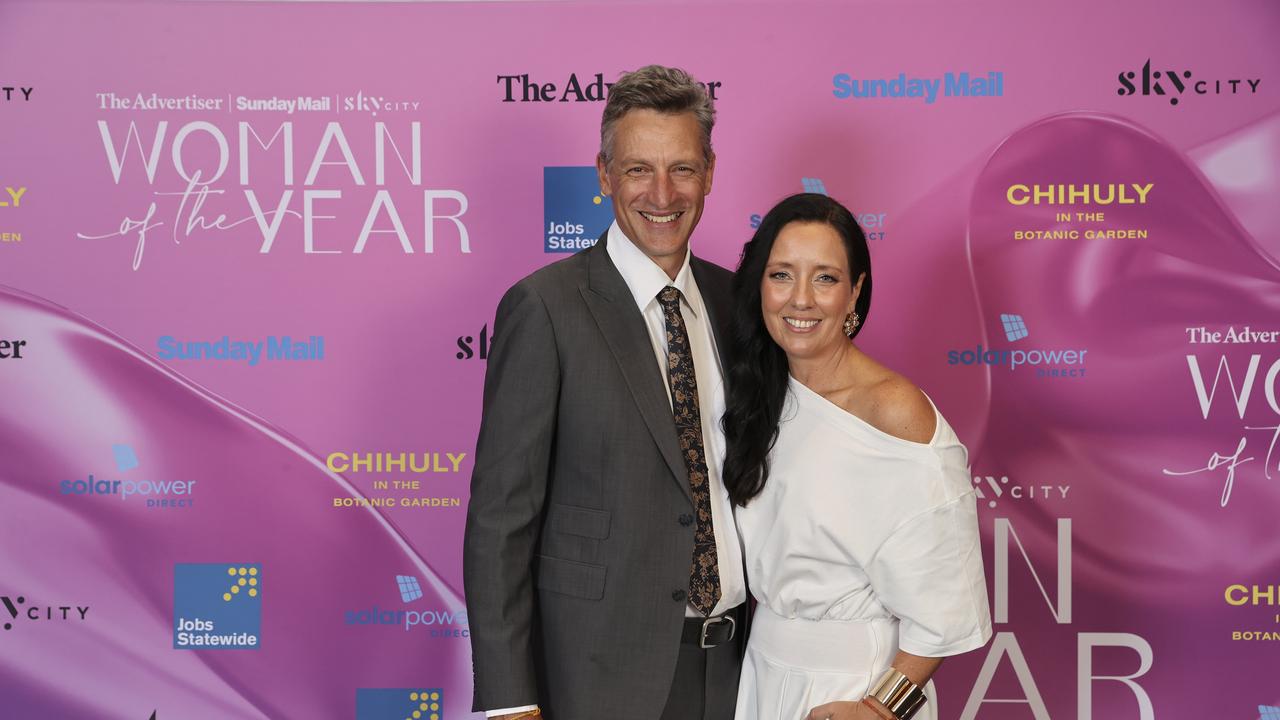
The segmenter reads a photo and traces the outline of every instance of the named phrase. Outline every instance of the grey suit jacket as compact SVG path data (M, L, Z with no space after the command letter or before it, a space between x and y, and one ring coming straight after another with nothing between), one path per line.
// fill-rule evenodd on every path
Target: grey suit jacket
M694 508L666 391L641 314L624 280L608 256L603 236L596 246L533 273L509 289L499 305L485 383L484 400L465 534L464 576L473 655L476 711L538 703L551 720L597 720L602 717L654 720L660 716L674 677L686 602L695 527L678 522ZM722 352L727 342L731 272L693 257L690 264ZM739 667L712 666L710 707L725 706L731 716Z

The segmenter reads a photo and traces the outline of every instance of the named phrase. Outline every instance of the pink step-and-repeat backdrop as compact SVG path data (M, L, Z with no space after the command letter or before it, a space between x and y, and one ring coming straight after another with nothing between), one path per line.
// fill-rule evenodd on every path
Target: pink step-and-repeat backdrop
M828 193L854 208L871 240L876 300L861 346L930 392L970 449L997 635L986 648L946 662L937 676L945 720L1280 719L1280 262L1280 6L1273 2L973 2L288 3L6 0L0 13L0 717L20 719L470 718L469 628L461 587L461 540L495 303L514 280L591 243L611 216L592 171L602 100L620 72L654 62L685 67L709 86L718 104L716 185L692 244L696 253L731 267L762 214L781 197L804 189Z

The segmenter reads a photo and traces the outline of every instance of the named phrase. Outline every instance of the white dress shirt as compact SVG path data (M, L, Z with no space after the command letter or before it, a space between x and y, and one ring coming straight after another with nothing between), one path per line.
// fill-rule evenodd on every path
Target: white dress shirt
M730 500L721 480L722 461L725 455L725 439L718 423L726 408L723 373L705 305L691 270L689 251L674 281L626 236L615 221L608 230L606 249L610 259L623 277L644 319L670 404L671 398L667 372L668 352L665 319L657 294L668 286L675 286L682 294L681 312L686 326L697 379L699 405L709 483L713 528L715 534L721 597L711 614L718 615L746 601L746 590L741 551ZM487 716L524 712L534 709L535 705L486 711ZM686 605L685 615L692 618L703 617L692 605Z
M725 455L725 439L718 422L725 412L725 388L714 336L702 296L692 273L688 251L679 272L674 280L630 241L615 221L608 230L607 247L609 257L624 279L645 321L670 405L671 399L667 373L668 353L665 318L657 295L667 286L675 286L682 294L681 312L686 326L697 379L700 414L709 479L712 520L716 539L717 561L722 597L711 614L718 615L744 602L747 596L742 567L742 556L730 500L721 478L722 463ZM702 617L690 604L686 609L686 617Z

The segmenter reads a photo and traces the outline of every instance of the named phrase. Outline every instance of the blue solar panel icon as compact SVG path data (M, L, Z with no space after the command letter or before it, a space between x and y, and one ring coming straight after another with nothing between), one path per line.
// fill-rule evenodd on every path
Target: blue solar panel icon
M1029 333L1022 316L1013 314L1001 314L1001 320L1004 331L1008 340L1013 341L1028 337Z
M416 577L410 576L403 576L397 575L396 579L403 602L407 603L417 599L423 597L423 592Z
M828 194L822 179L812 178L801 178L802 184L804 192L826 195Z

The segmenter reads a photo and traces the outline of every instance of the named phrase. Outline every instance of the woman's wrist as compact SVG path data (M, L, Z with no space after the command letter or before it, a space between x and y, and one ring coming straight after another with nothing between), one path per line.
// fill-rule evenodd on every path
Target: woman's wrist
M868 696L863 698L861 702L872 709L877 715L884 720L899 720L888 709L874 698Z

